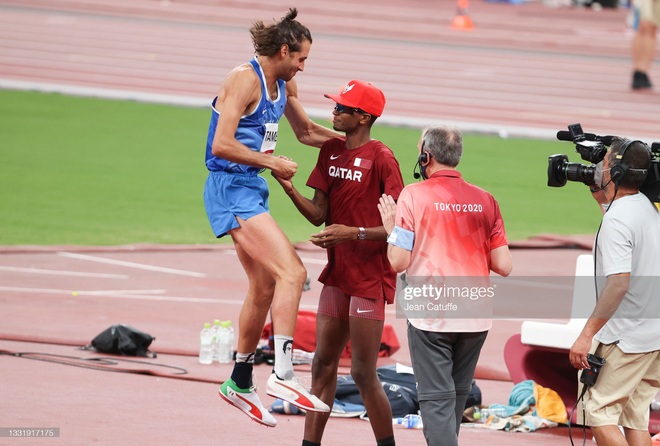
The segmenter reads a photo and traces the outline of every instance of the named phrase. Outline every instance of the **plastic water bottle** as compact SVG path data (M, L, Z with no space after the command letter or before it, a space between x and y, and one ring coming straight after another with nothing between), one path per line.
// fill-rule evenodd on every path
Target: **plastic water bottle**
M210 323L204 323L204 326L200 333L200 343L199 360L200 364L212 364L213 358L213 335Z
M212 361L219 361L219 350L220 332L222 328L221 325L221 320L215 319L211 330L213 334L213 350Z
M497 407L498 408L488 408L480 409L475 406L474 411L474 416L473 414L475 420L480 421L484 423L488 421L492 415L493 421L506 416L506 409Z
M232 362L233 358L234 330L231 321L224 321L219 324L221 328L219 332L218 345L218 363L228 363Z
M308 364L312 364L313 358L316 352L308 352L303 350L297 349L292 349L292 364L295 365Z
M658 411L660 411L660 393L659 391L656 395L656 397L652 400L651 405L651 410Z
M507 417L507 412L506 408L502 407L491 407L488 409L488 416L492 415L493 416L497 418L502 418Z
M421 416L416 414L409 414L403 417L393 418L393 424L400 425L408 429L423 429L423 424Z

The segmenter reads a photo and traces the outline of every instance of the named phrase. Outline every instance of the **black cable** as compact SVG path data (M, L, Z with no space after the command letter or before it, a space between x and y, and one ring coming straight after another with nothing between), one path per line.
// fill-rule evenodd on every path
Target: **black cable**
M568 428L569 438L572 446L574 445L571 428L571 421L578 404L582 399L583 405L582 409L583 413L583 445L586 445L586 424L584 424L586 417L583 398L589 386L584 385L582 391L569 415L568 424ZM593 265L594 269L594 283L596 303L598 302L598 287L597 264L598 242L599 235L602 227L603 220L601 219L595 238L594 245ZM618 186L616 183L614 194L604 214L605 214L610 210L611 206L617 195L618 191Z
M583 422L583 445L586 445L586 414L583 397L590 386L584 385L582 391L575 404L575 405L571 411L568 421L568 428L569 438L572 446L574 446L571 429L571 420L579 402L582 400L583 404L582 406ZM595 237L593 261L594 271L594 281L596 304L598 301L598 295L599 297L598 288L597 264L598 242L599 235L602 227L603 220L602 218ZM608 205L603 216L609 211L618 193L619 186L615 182L615 187L614 194ZM606 187L611 181L611 180L604 186Z
M598 244L598 240L601 228L602 228L602 219L601 221L595 238L594 245L593 265L594 277L594 282L595 294L596 304L598 301L598 291L597 262Z
M119 369L107 367L117 365L121 362L125 362L137 364L142 364L176 370L172 375L184 375L188 373L186 369L177 366L138 360L127 359L123 358L97 357L88 357L90 358L54 354L33 352L13 352L5 350L0 350L0 355L14 356L20 358L29 359L66 365L97 370L124 373L131 373L147 375L151 375L166 376L146 370Z
M589 386L584 385L582 391L570 413L568 420L568 432L571 445L575 446L573 440L571 428L571 421L578 404L582 400L583 402L583 446L586 445L586 424L584 424L586 420L586 415L584 407L584 403L583 398Z
M598 294L597 271L597 262L598 244L598 240L600 232L602 227L603 220L602 218L595 238L594 247L593 265L594 267L594 282L596 302L597 304L599 294ZM616 197L618 193L618 186L615 182L615 189L614 194L604 214L606 214L610 209L612 204ZM606 187L612 180L605 185Z

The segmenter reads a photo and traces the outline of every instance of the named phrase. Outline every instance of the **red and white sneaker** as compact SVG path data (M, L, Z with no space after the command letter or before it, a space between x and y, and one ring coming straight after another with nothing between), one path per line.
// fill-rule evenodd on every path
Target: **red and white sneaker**
M275 427L277 423L276 420L262 404L258 396L256 386L253 386L248 389L242 389L238 387L232 379L227 379L220 387L218 392L221 397L230 404L241 410L253 420L268 427Z
M278 377L276 373L272 373L268 380L266 388L266 393L275 398L279 398L307 411L318 412L330 412L330 407L318 398L310 393L300 384L299 380L295 377L289 380L285 380Z

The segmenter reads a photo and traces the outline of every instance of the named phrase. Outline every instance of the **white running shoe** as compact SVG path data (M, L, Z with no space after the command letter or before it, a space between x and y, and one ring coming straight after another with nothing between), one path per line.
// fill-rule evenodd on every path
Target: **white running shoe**
M230 404L241 410L253 420L268 427L275 427L277 423L276 420L262 404L257 393L257 389L256 385L246 389L239 388L232 379L227 379L220 387L218 392L221 397Z
M318 398L305 390L296 377L289 380L285 380L281 379L273 372L270 376L267 383L266 393L275 398L279 398L307 411L318 412L330 412L330 407Z

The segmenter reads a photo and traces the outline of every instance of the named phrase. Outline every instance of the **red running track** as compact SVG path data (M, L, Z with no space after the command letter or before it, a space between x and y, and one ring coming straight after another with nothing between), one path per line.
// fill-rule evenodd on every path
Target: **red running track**
M520 4L474 1L468 11L476 27L470 31L455 30L449 25L457 12L453 1L340 0L331 2L311 0L300 6L300 20L311 28L315 40L305 72L297 77L303 102L312 116L329 117L331 108L323 93L335 91L353 77L368 80L383 89L388 100L383 122L420 126L437 122L457 123L466 131L550 137L570 123L581 122L586 132L641 137L649 142L660 139L657 127L660 98L656 92L634 92L630 90L630 42L633 34L626 26L627 9L601 10L547 7L541 1ZM247 60L252 53L248 30L253 19L280 18L290 3L279 0L229 1L193 0L0 0L0 87L21 88L72 89L86 87L121 91L125 97L152 94L151 99L205 106L214 95L221 78L230 68ZM660 69L656 64L650 76L660 83Z
M42 441L54 445L163 445L195 445L199 444L248 445L264 442L275 445L299 445L303 430L303 417L278 415L277 429L262 428L228 405L217 396L217 385L230 375L230 365L201 366L197 362L198 333L203 322L218 318L236 321L248 283L233 250L226 246L201 246L49 247L0 247L0 351L39 353L81 358L101 356L77 349L114 323L126 323L157 337L151 347L160 356L136 366L122 362L108 369L138 369L151 374L112 373L73 366L0 355L2 411L1 427L60 427L60 438ZM520 330L521 320L495 320L480 358L476 376L485 404L506 402L513 387L502 354L507 339ZM552 249L550 243L542 249L513 249L516 276L569 276L574 272L576 256L589 251L578 249ZM567 445L567 428L561 427L527 434L464 428L461 433L462 445L480 444L522 446L535 442L546 445ZM355 419L330 419L324 445L342 444L348 437L354 445L374 444L369 424ZM315 309L321 288L316 279L326 261L323 250L297 247L312 280L311 290L303 293L301 308ZM385 321L393 327L403 347L383 363L396 361L410 365L405 321L388 308ZM397 429L395 435L399 446L423 445L422 431ZM183 377L173 376L157 364L180 366L189 372ZM258 382L263 386L271 369L265 365L254 367ZM298 376L310 378L308 366L297 368ZM273 402L261 391L264 405ZM349 368L342 367L339 374L349 374ZM79 365L84 361L65 360ZM21 444L37 444L29 439Z
M456 10L453 0L306 1L300 8L300 20L311 28L315 41L306 71L298 76L302 101L313 116L329 117L331 106L321 93L335 91L352 77L369 80L383 89L389 101L382 122L419 126L434 122L458 123L466 131L549 137L570 123L581 122L585 131L657 139L658 94L629 91L631 33L625 26L626 10L551 9L538 2L523 4L472 2L470 13L476 28L466 33L449 27ZM114 322L129 323L158 336L154 348L161 351L160 361L188 368L192 380L107 373L0 355L3 427L62 427L62 435L47 444L251 444L299 445L303 418L281 416L278 429L259 428L235 410L224 406L215 393L217 384L228 375L227 367L204 368L195 363L196 337L200 322L222 315L234 319L247 283L231 255L218 250L195 249L192 257L143 248L115 253L82 252L88 255L121 262L118 270L88 258L59 255L72 250L63 246L54 252L29 252L2 248L0 307L2 318L0 349L83 355L74 349ZM281 1L151 0L0 0L0 87L112 95L205 106L216 91L221 75L251 55L248 29L253 19L280 18L290 3ZM486 402L504 402L511 388L501 354L505 340L519 329L520 321L497 321L479 363L478 375ZM516 262L530 275L572 275L578 250L516 250ZM462 444L567 445L565 427L526 435L468 429L462 430ZM373 444L369 425L349 419L331 422L324 444ZM423 444L420 431L396 430L398 445ZM406 363L405 323L389 317L404 346L393 359ZM314 307L315 287L302 303ZM257 377L263 384L269 369L257 369ZM185 270L202 276L163 272L169 269ZM56 271L87 273L74 279ZM316 278L320 264L310 263L310 274ZM130 264L147 264L162 269L144 270ZM655 66L650 76L660 83L660 71Z

